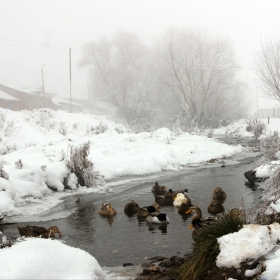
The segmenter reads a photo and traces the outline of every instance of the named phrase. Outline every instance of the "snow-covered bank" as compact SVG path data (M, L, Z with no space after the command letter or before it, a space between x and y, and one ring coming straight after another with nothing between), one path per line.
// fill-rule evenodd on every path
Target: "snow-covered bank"
M10 247L0 250L0 260L1 264L0 277L2 279L92 279L90 280L97 279L101 280L118 279L116 280L128 279L128 277L122 277L117 274L103 270L96 259L88 253L81 249L68 246L57 240L34 238L26 238Z

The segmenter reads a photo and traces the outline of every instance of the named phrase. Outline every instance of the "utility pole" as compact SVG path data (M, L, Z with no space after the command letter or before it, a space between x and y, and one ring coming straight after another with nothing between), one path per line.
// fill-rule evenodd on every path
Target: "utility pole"
M259 118L259 113L258 100L258 87L256 87L256 94L257 108L257 118Z
M43 67L47 64L43 64L41 68L42 78L42 87L43 101L43 105L45 109L46 107L45 92L44 87L44 76Z
M89 79L87 79L87 83L88 93L88 97L89 105L90 109L91 107L90 104L91 106L90 99L90 90L89 83Z
M70 113L72 113L72 96L71 81L71 48L69 48L69 60L70 74Z

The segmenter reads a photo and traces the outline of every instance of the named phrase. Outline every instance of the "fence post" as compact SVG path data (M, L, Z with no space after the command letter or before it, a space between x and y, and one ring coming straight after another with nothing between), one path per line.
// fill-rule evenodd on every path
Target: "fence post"
M269 123L269 116L268 118L268 125Z

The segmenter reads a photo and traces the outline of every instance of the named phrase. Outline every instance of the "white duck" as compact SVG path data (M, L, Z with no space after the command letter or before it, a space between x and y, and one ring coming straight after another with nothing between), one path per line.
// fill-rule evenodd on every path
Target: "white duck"
M178 193L174 199L173 204L174 206L179 207L184 203L186 203L187 204L189 200L185 195L186 194L180 193Z

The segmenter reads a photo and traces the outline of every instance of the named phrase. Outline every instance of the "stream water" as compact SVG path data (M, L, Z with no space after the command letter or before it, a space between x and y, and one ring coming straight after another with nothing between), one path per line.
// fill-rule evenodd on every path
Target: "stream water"
M212 199L213 188L221 186L228 196L223 206L227 209L244 206L248 213L260 196L260 191L246 186L244 172L253 168L253 164L256 160L256 154L246 149L243 153L225 161L225 167L221 167L221 164L211 164L200 166L189 166L180 171L167 172L139 177L126 177L107 183L115 191L102 194L86 194L80 196L81 202L75 203L76 197L68 197L59 205L42 216L40 224L37 219L22 223L1 224L0 229L5 235L14 238L19 236L16 226L37 225L48 227L54 225L58 226L62 234L61 240L71 246L78 247L90 253L97 259L101 266L112 267L122 266L125 262L138 265L144 262L146 257L161 256L184 255L192 250L192 231L188 229L192 215L188 214L180 215L174 206L164 206L160 211L166 213L170 220L168 226L148 226L145 221L139 221L136 216L127 216L124 212L124 205L133 199L142 207L154 203L154 198L151 189L156 181L174 190L180 190L187 187L193 204L201 208L204 216L209 216L207 208ZM109 218L100 216L98 211L103 201L110 202L117 211L117 215ZM69 211L69 215L63 218L59 218L62 211Z

